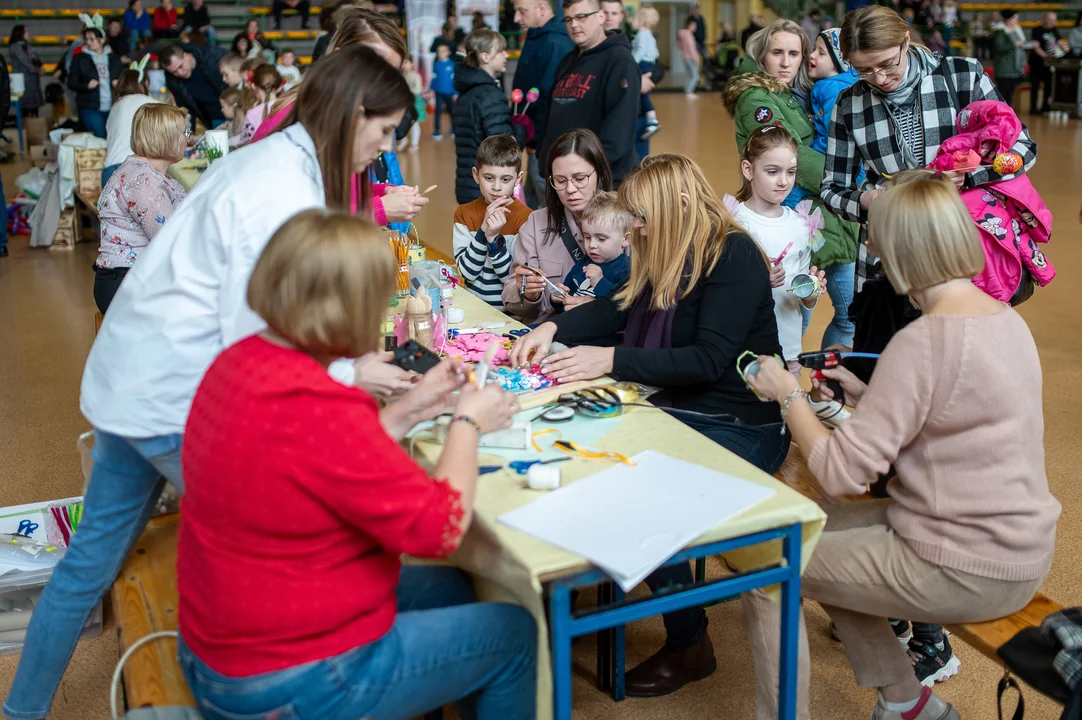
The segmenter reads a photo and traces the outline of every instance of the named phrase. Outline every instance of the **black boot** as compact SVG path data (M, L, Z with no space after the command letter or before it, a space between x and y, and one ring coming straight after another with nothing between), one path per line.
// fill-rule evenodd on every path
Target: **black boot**
M658 697L674 692L688 683L704 679L715 672L717 665L710 637L704 633L703 638L683 651L675 651L663 648L626 674L626 694L630 697Z

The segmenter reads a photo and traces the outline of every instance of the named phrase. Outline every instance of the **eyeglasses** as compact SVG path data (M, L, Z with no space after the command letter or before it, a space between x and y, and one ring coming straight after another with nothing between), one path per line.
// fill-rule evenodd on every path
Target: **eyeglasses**
M899 47L898 56L893 61L887 62L878 68L873 68L866 71L857 70L857 74L861 77L869 80L878 75L885 77L889 76L899 68L905 49L905 42Z
M550 183L555 190L563 190L567 189L569 183L580 190L585 188L588 184L590 179L596 171L585 174L577 174L570 177L565 177L561 178L555 177L550 178Z
M563 22L564 20L565 25L570 26L574 22L583 23L588 18L599 13L600 10L587 13L579 14L572 16L565 16Z

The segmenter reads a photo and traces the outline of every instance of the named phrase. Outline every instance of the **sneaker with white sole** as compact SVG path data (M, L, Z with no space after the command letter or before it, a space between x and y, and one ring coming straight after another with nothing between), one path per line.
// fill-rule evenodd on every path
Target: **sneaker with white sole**
M836 428L851 416L851 412L838 402L833 400L814 401L809 398L809 402L816 414L823 423Z
M641 140L647 140L655 134L661 129L661 125L656 121L652 122L648 122L639 138Z
M937 644L915 638L909 642L909 653L914 662L914 670L919 681L926 687L931 687L937 682L941 682L957 674L960 669L960 661L954 655L948 638L944 635L941 649Z
M960 715L957 710L937 696L928 688L924 688L916 706L912 710L901 712L888 710L884 701L880 695L870 720L960 720Z

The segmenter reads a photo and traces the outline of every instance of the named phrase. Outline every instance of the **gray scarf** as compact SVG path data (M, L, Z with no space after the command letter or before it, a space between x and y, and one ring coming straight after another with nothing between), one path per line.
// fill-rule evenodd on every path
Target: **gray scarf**
M924 143L920 114L921 108L919 88L924 77L935 71L939 63L938 58L922 48L911 47L908 52L906 74L898 88L888 93L882 93L873 87L873 91L881 96L896 129L902 139L901 146L905 166L910 168L923 167Z
M889 93L883 93L873 86L873 91L880 95L892 110L909 106L914 101L914 94L924 77L934 71L938 64L938 60L929 52L920 48L910 46L907 55L907 68L905 76L899 86Z

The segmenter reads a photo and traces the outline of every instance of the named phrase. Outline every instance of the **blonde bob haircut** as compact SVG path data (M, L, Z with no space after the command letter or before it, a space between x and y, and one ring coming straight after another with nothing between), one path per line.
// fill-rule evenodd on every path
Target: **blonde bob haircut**
M746 53L754 59L760 69L765 68L764 61L772 38L776 35L782 33L789 33L797 36L800 40L802 52L801 62L794 79L793 86L808 93L813 85L807 70L807 64L813 40L810 40L800 25L790 19L778 18L765 27L749 37L746 48Z
M881 261L889 281L898 293L907 294L957 279L971 279L984 268L985 258L976 228L970 215L949 178L924 169L900 173L892 179L892 185L873 201L869 214L868 235L870 247Z
M319 208L300 212L285 222L274 234L258 258L248 285L247 302L274 332L308 354L325 357L358 357L382 348L381 328L386 307L395 286L395 264L386 236L372 223L345 212Z
M626 177L619 189L619 199L626 209L649 227L649 238L636 229L631 233L632 265L629 280L617 296L622 308L628 308L647 290L652 291L651 310L669 309L692 291L703 276L712 272L722 255L728 233L741 230L707 180L700 167L688 157L676 154L661 154L648 157Z
M148 103L138 108L133 118L131 133L131 147L134 154L145 158L175 161L183 157L187 144L185 133L187 112L177 107L160 103Z

